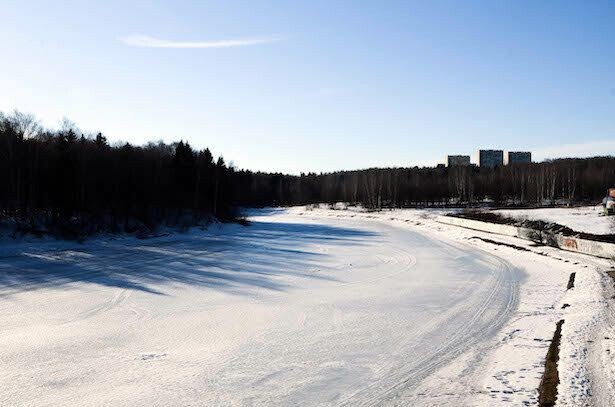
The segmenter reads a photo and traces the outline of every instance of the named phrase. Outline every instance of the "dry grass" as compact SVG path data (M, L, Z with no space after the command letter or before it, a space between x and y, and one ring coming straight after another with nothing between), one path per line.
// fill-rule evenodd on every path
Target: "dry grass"
M553 338L549 347L545 364L545 370L539 388L539 406L543 407L550 406L554 406L557 399L557 387L559 383L558 367L559 353L559 349L561 338L561 328L565 320L561 320L557 323Z
M577 273L573 272L570 275L569 280L567 286L567 288L568 290L574 287L575 278L576 274Z

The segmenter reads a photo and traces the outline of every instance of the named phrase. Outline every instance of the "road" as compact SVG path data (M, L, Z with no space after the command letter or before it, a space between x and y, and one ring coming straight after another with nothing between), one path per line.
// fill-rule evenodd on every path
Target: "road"
M152 239L94 239L82 245L55 241L0 247L0 389L0 405L378 405L397 404L430 405L451 387L432 378L436 372L454 363L464 363L462 381L470 382L481 375L473 369L477 360L457 358L470 349L478 349L504 324L516 307L520 272L496 257L468 246L435 240L424 234L379 220L340 219L274 210L257 212L250 226L228 225ZM418 386L429 376L432 387Z

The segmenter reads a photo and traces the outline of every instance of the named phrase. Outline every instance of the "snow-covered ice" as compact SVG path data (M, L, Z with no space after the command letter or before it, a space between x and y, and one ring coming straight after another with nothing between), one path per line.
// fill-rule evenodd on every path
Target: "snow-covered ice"
M0 362L0 405L464 405L535 404L547 346L557 320L565 318L561 359L567 373L561 376L560 395L570 404L594 402L591 384L600 381L599 401L613 400L608 376L591 381L602 363L612 361L602 348L611 344L595 335L611 335L603 292L608 283L600 272L609 266L607 261L541 247L512 238L496 238L524 249L491 244L479 239L492 236L436 223L431 211L410 210L378 213L291 208L253 212L251 226L225 225L152 239L94 239L84 244L51 241L0 245ZM577 272L577 286L567 292L566 283L571 271Z

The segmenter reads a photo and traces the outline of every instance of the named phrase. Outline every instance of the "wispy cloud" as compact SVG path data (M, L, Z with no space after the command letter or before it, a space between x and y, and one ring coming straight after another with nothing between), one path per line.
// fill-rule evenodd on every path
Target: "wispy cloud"
M119 38L120 41L129 46L157 48L224 48L250 46L265 44L277 42L282 40L282 38L276 37L256 37L237 39L233 39L209 41L174 41L161 39L144 35L132 35Z
M539 160L559 158L565 158L576 157L580 158L596 156L600 156L615 155L615 141L607 140L609 141L596 141L574 144L566 144L536 149L533 154L535 160Z

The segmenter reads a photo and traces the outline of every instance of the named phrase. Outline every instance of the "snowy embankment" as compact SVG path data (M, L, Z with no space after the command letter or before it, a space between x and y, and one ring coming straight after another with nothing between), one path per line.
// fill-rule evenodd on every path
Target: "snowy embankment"
M495 210L494 212L499 214L517 219L524 220L542 221L560 224L576 231L581 232L598 235L615 234L615 216L603 216L603 209L601 205L589 206L565 208L566 207L550 208L522 209L509 209Z
M560 400L570 405L613 403L613 370L601 371L610 360L613 333L602 290L608 288L600 271L608 262L544 247L532 247L528 242L436 224L433 211L406 210L378 214L293 208L254 212L251 226L227 225L154 239L94 239L83 245L51 241L0 246L0 362L0 405L464 405L535 404L548 343L558 319L565 319L562 335ZM577 272L575 288L565 290L570 273ZM488 240L511 244L498 246Z

